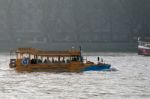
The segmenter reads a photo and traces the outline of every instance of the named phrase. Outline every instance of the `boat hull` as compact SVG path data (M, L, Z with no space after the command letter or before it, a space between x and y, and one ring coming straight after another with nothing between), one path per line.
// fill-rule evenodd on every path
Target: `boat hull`
M146 47L142 46L144 47L140 46L138 48L138 54L141 55L150 56L150 48L148 47Z
M19 72L21 72L25 71L30 72L45 71L52 72L77 72L92 71L100 71L109 70L111 66L112 65L106 64L101 63L103 64L88 64L90 63L86 64L85 62L85 64L78 62L71 62L73 63L65 64L31 64L25 65L19 64L14 68Z
M100 65L95 65L89 66L83 69L83 71L102 71L109 70L111 66L112 65L107 64L104 64Z

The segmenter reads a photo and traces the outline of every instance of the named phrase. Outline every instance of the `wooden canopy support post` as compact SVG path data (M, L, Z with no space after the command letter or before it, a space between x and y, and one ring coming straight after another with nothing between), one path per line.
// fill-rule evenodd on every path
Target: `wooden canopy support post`
M35 55L36 61L36 63L38 63L38 59L37 55Z
M29 60L31 60L31 54L29 52Z
M58 62L60 62L60 56L58 56Z
M20 53L16 52L16 59L20 58L18 56L18 54Z

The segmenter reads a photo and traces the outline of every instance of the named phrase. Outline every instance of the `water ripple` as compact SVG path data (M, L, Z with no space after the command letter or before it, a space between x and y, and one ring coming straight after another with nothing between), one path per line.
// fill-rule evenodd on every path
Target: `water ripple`
M0 68L0 99L55 99L142 99L149 99L150 97L150 74L150 61L149 63L150 57L139 56L134 53L135 54L129 53L123 53L123 55L120 53L114 56L112 52L111 55L100 56L105 59L105 62L111 63L113 67L117 69L117 71L94 72L74 73L49 73L45 72L23 73L18 73L14 71L15 70L9 68L8 64L9 62L9 56L8 54L4 55L4 54L0 55L0 63L1 61ZM87 56L87 58L96 62L96 60L97 56Z

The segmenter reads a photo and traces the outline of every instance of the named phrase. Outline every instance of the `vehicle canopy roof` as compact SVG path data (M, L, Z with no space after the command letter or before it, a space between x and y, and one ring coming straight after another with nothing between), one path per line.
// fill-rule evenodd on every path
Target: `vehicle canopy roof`
M16 51L16 53L25 54L29 54L41 56L79 56L81 52L77 50L62 51L44 51L33 48L18 48Z

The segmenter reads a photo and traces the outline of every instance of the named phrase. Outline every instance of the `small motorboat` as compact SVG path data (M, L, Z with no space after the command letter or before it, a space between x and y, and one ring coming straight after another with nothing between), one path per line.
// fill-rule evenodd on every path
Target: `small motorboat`
M141 55L149 56L150 54L150 37L146 37L144 38L138 38L138 54Z

